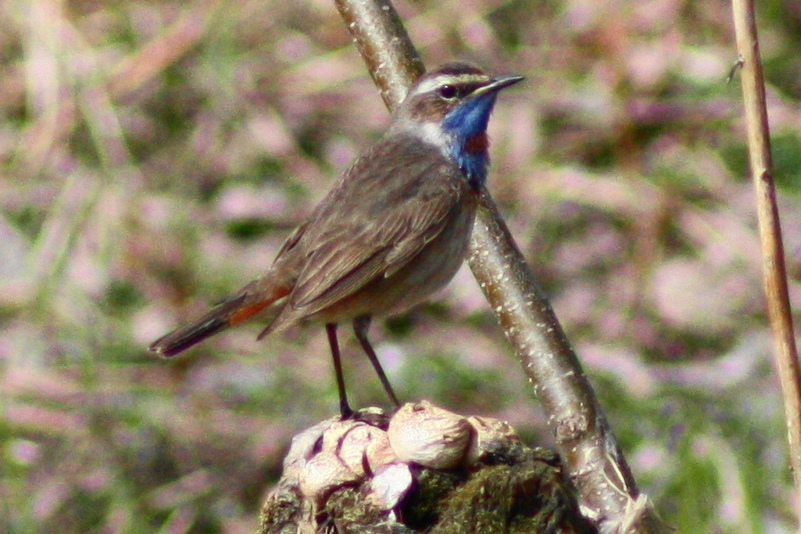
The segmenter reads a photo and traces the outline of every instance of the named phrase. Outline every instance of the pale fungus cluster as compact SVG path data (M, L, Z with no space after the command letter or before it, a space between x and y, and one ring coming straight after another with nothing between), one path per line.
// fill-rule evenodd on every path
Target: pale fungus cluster
M404 405L391 418L375 408L360 411L352 418L343 421L336 417L321 422L296 436L285 459L283 477L266 499L262 516L262 534L329 531L334 532L379 532L410 533L429 529L444 513L438 510L412 511L412 503L421 503L425 508L431 502L446 498L453 501L459 487L468 485L472 476L488 466L503 466L504 474L499 471L492 476L493 483L501 482L519 494L520 479L507 475L516 463L527 463L526 477L541 477L540 469L548 473L549 480L563 481L557 458L550 453L534 458L508 423L492 418L458 415L424 401ZM492 505L493 513L508 508L526 508L512 504L514 498L500 506ZM532 461L537 465L537 475L530 475ZM486 493L487 484L482 482L480 493ZM375 530L364 525L382 525L381 529ZM433 494L425 494L430 485Z

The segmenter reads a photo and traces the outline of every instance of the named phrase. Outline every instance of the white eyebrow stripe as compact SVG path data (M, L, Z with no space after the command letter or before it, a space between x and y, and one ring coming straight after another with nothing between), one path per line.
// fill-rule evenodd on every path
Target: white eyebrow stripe
M475 74L463 74L459 75L440 75L424 81L420 85L415 88L409 96L416 95L429 92L444 85L464 84L474 82L484 82L488 81L489 77L485 75Z

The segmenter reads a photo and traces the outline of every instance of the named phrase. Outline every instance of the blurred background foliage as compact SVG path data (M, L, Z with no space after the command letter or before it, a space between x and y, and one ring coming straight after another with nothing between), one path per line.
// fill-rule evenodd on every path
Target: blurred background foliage
M0 8L0 530L8 533L252 532L262 497L277 477L291 436L337 410L327 344L320 328L308 328L255 343L258 324L221 335L180 359L162 362L146 352L148 342L263 271L284 239L358 152L379 136L390 120L330 1L5 0ZM520 245L545 287L608 412L639 482L677 532L752 533L794 531L782 411L764 310L753 195L748 179L739 81L725 82L736 59L729 2L643 1L406 0L396 4L428 66L456 58L473 60L494 71L523 73L529 81L501 98L491 125L493 168L489 184ZM375 324L373 337L393 383L404 400L426 398L457 411L507 418L531 444L551 442L541 411L470 273L464 268L439 299L399 318ZM795 0L768 0L759 15L793 302L801 303L801 5ZM386 404L380 386L352 339L346 338L346 370L357 405Z

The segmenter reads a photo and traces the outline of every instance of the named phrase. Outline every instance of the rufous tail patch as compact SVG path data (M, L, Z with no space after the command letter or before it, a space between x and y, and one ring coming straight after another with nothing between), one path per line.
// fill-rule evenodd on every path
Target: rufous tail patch
M243 307L232 314L227 323L232 326L239 324L249 319L260 312L268 306L289 294L290 290L286 288L277 288L269 298Z

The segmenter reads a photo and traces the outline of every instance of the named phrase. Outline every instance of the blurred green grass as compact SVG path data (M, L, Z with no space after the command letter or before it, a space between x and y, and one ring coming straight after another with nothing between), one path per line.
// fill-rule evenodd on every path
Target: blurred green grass
M318 327L255 343L256 325L222 335L181 359L160 362L145 351L148 341L261 272L285 237L361 149L380 135L389 118L330 2L149 2L10 0L0 5L0 396L0 529L4 532L252 532L263 494L278 477L283 453L295 432L335 412L336 402L326 342ZM462 57L494 70L526 74L527 84L501 98L491 125L493 168L490 185L517 239L546 288L606 408L640 484L677 532L792 532L792 496L778 388L771 366L753 204L749 183L738 82L724 83L735 56L728 3L541 1L447 2L400 2L398 6L428 65ZM455 410L506 418L531 442L550 442L544 419L469 272L464 270L438 301L373 329L380 356L404 399L428 398ZM765 3L760 22L793 302L799 302L801 270L801 201L799 193L801 14L793 1ZM346 371L358 405L384 403L382 390L352 340L346 341Z

